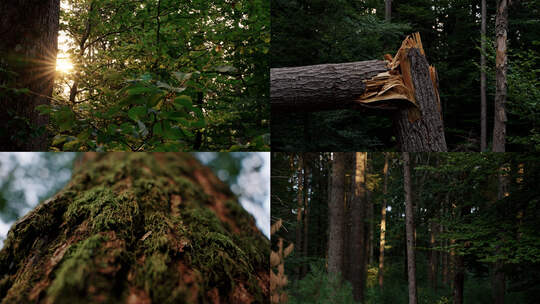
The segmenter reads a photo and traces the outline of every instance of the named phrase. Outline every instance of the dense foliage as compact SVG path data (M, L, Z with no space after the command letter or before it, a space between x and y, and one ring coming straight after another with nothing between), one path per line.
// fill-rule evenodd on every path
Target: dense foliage
M475 151L479 150L480 124L480 24L481 12L479 0L446 0L442 1L420 0L407 1L397 0L392 1L391 23L384 22L384 1L322 1L318 0L302 1L279 1L272 1L272 67L297 66L324 63L332 63L378 59L387 53L394 55L405 35L416 31L420 32L428 61L437 68L439 79L439 89L443 110L446 138L450 151ZM538 78L540 42L540 23L538 17L538 0L512 1L509 10L509 23L508 42L509 46L508 93L508 151L538 151ZM396 141L393 137L392 123L388 115L379 113L368 117L355 111L335 111L305 114L301 113L274 113L272 123L272 141L275 149L289 151L356 151L396 149ZM491 142L491 130L493 126L493 103L495 91L494 54L494 43L488 43L488 52L494 56L488 61L487 114L488 138ZM487 1L487 39L494 41L495 3Z
M411 173L416 235L416 256L418 291L418 303L452 303L453 274L460 270L453 263L464 262L464 303L494 303L492 279L497 263L502 264L501 270L506 278L505 303L534 303L540 294L540 239L536 231L540 221L538 184L540 180L540 157L535 154L499 153L413 153L411 157L413 166ZM289 295L295 298L309 298L324 277L319 268L324 266L328 258L329 200L328 192L332 183L329 173L331 169L330 153L274 153L272 160L272 220L282 219L285 227L276 234L287 242L295 242L295 251L285 261L285 270L289 280ZM374 206L373 217L366 213L365 226L373 226L373 256L367 258L365 303L407 303L407 273L402 160L398 153L389 154L388 193L383 195L383 173L384 157L383 153L368 153L368 170L367 175L368 203ZM381 210L383 198L387 200L383 274L384 285L381 290L377 281L379 266ZM298 178L308 168L310 173L304 177L303 197L308 196L308 205L301 208L303 217L307 214L307 236L304 223L298 221ZM351 189L351 178L354 174L353 161L346 161L345 189ZM297 248L298 229L300 229L302 244L307 239L307 251ZM430 278L433 252L437 261L435 280ZM350 196L345 195L344 214L348 214ZM346 257L344 271L351 266ZM300 155L304 166L299 166ZM352 224L346 219L345 225ZM501 184L501 174L505 181Z
M70 0L65 2L61 14L61 28L69 39L68 53L74 65L73 72L65 74L59 79L54 102L51 107L42 107L41 111L52 116L52 150L158 150L162 151L195 150L264 150L269 148L268 93L269 9L269 2L261 0L247 1L182 1L160 0L129 1L93 0Z

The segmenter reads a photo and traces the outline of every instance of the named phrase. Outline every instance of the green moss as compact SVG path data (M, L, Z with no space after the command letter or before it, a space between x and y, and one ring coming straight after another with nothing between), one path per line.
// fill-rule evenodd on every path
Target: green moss
M119 196L106 187L102 186L97 186L95 188L85 191L70 204L65 214L65 218L69 224L74 225L79 223L85 219L89 219L91 226L91 232L94 233L113 230L120 234L124 239L131 239L134 228L134 219L139 213L138 204L132 200L128 194L123 194Z
M252 216L246 212L240 204L236 201L230 200L225 201L225 207L229 210L229 215L235 223L240 230L248 234L252 235L253 228L255 227L255 222Z
M71 298L76 298L85 292L87 286L86 281L88 275L91 271L91 263L96 251L106 239L104 236L97 234L71 247L65 255L59 268L56 272L56 277L47 290L47 295L51 298L52 302L63 303L68 303L72 301Z

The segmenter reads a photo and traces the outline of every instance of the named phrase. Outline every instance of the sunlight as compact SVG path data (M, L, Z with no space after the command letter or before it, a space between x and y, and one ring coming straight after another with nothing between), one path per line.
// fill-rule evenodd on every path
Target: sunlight
M73 65L71 61L68 57L64 57L60 58L57 58L56 66L56 70L62 73L67 73L73 69Z

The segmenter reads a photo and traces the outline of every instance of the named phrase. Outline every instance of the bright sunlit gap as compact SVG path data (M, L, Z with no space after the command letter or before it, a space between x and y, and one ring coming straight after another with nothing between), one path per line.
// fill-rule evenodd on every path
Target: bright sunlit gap
M73 65L71 61L68 57L63 57L61 58L57 58L56 66L56 70L62 73L66 73L72 70L73 69Z

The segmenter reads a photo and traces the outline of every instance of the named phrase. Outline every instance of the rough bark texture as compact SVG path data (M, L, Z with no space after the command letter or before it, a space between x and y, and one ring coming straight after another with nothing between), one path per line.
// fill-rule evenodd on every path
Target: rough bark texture
M303 249L303 253L304 257L308 257L308 248L309 232L308 228L309 212L309 184L310 186L309 179L310 173L309 158L307 155L304 158L304 206L303 219L304 217L303 224L303 244L302 242ZM308 263L303 263L302 268L302 278L306 275L308 271Z
M383 191L383 199L381 209L380 235L379 258L378 281L380 288L384 287L383 286L384 274L384 257L385 245L386 223L386 216L387 200L386 200L388 181L388 163L389 157L388 153L385 153L385 161L383 169L384 180Z
M364 289L366 273L366 266L365 268L367 250L366 245L365 221L366 211L366 179L365 181L367 152L357 152L354 179L354 195L351 208L351 215L352 221L350 241L350 256L351 260L349 266L351 274L351 282L353 289L354 300L363 303L364 297Z
M0 73L0 84L18 88L26 88L40 96L33 94L14 94L10 92L0 95L0 145L1 151L35 151L46 150L48 146L46 134L41 134L48 122L47 116L41 115L35 110L36 106L50 103L46 96L51 96L53 88L55 71L59 22L59 0L45 0L41 1L25 0L5 0L0 3L1 16L0 21L0 68L16 73L12 78Z
M453 289L453 304L463 304L463 296L465 276L464 257L461 255L455 255L454 258L454 264L455 270L454 268Z
M430 224L430 247L431 249L429 257L429 263L428 280L433 290L437 290L438 270L438 251L435 249L436 245L436 235L438 231L438 223L431 221Z
M345 155L341 152L334 152L334 160L332 168L332 176L331 189L329 201L329 229L328 252L328 272L335 274L343 274L343 256L344 258L343 247L344 232L343 230L344 214L343 210L344 196L344 183L345 173L344 175Z
M390 22L391 20L391 4L392 0L385 0L385 21Z
M271 103L273 111L314 111L350 108L357 104L353 101L365 92L364 81L380 73L387 71L386 62L379 60L335 64L325 64L309 66L271 69Z
M412 198L410 168L410 157L408 152L403 152L404 164L404 186L406 206L406 222L407 252L407 261L409 293L409 304L417 304L416 272L414 242L414 224Z
M418 49L412 47L407 54L411 65L411 75L414 87L414 93L417 105L421 113L421 118L411 123L409 117L409 112L407 108L397 111L394 121L396 129L397 138L400 144L401 151L414 152L447 152L447 147L444 132L442 117L437 100L435 89L431 84L431 80L428 62Z
M487 112L486 89L486 60L485 56L486 48L486 23L487 13L486 4L486 0L482 0L481 5L481 63L481 145L480 147L481 151L486 151L487 147Z
M301 257L302 255L302 216L303 202L304 204L303 197L303 185L304 187L303 178L303 157L300 152L298 155L298 177L297 207L297 212L296 235L296 243L295 245L297 249L297 255ZM296 269L296 274L299 280L301 275L301 267L299 264Z
M368 160L367 154L364 158L365 166L364 165L365 171L365 187L366 193L365 197L366 213L366 236L367 240L366 257L366 261L367 265L371 265L373 263L374 249L374 229L373 225L374 217L374 205L372 201L372 194L368 186L368 177L370 170L370 163Z
M499 0L497 4L496 27L496 79L495 108L493 139L493 152L505 152L506 123L507 119L505 107L507 91L507 54L506 56L507 46L508 11L507 0Z
M70 183L56 195L38 206L13 226L0 254L0 300L1 304L16 303L243 303L269 303L269 242L256 228L253 218L244 211L228 188L189 154L177 153L158 154L132 153L96 154L77 167Z

